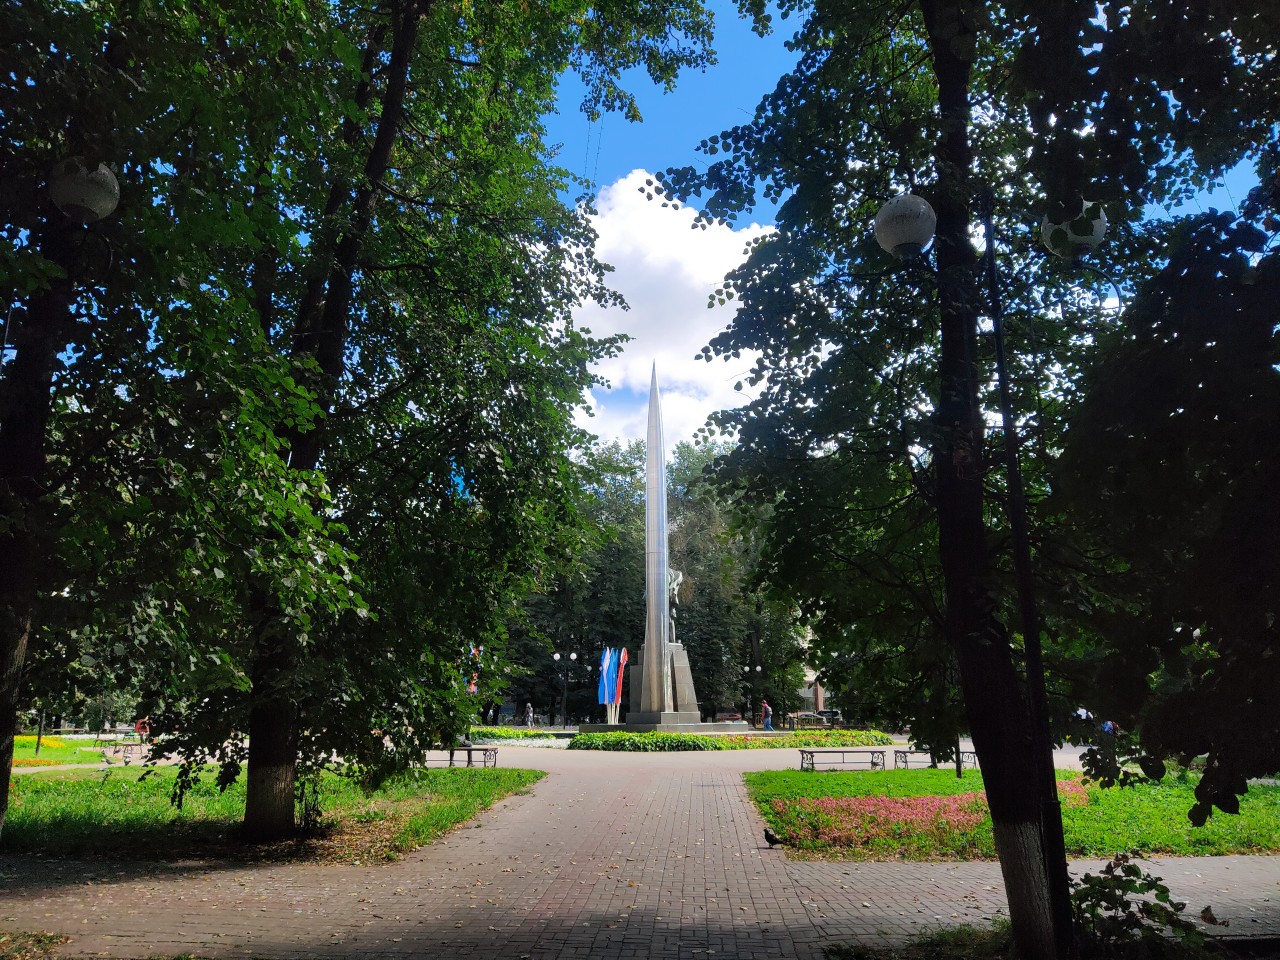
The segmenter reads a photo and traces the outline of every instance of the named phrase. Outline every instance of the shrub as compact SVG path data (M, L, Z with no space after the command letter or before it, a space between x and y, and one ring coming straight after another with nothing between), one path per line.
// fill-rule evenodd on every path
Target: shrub
M814 730L775 736L763 736L746 734L710 735L663 733L656 732L646 733L614 732L576 735L569 743L569 749L585 749L644 752L671 751L762 749L792 749L802 747L850 747L887 745L893 742L889 735L876 730L846 730L818 731Z
M776 737L766 737L747 735L727 735L716 738L726 744L721 749L769 749L839 747L867 747L891 745L894 741L890 735L877 730L803 730Z
M715 742L720 738L689 734L653 732L640 733L620 732L578 734L568 743L568 749L637 752L662 752L701 751L723 749Z
M1182 942L1195 946L1203 942L1203 936L1193 923L1181 916L1187 904L1174 901L1162 879L1143 871L1128 854L1120 853L1107 863L1098 875L1087 873L1079 880L1073 881L1072 904L1076 919L1086 941L1101 953L1115 953L1118 946L1163 940L1166 931Z
M527 739L554 739L554 734L546 731L524 728L481 726L472 728L471 735L471 740L494 740L505 741Z

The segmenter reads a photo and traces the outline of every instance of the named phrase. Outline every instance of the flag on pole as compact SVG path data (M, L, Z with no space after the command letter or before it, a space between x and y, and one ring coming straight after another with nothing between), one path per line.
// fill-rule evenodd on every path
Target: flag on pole
M603 705L610 703L610 673L612 661L612 649L607 647L602 651L598 684L598 703Z
M617 658L615 688L612 703L617 704L621 703L622 686L624 677L624 669L628 661L628 653L626 648L621 648Z

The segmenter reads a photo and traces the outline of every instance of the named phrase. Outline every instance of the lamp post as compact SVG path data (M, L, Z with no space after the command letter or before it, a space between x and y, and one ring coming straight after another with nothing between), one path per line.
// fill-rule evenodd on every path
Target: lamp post
M555 652L552 659L562 666L562 690L561 707L562 729L567 729L567 692L569 671L571 664L577 660L577 652L571 652L564 658L560 652Z
M47 495L47 430L52 411L54 376L58 354L64 349L75 297L75 258L87 232L87 224L113 213L119 198L118 182L104 165L88 171L88 164L64 162L51 171L48 204L40 200L42 222L30 224L31 237L45 259L61 268L62 276L50 276L46 285L26 298L25 310L15 311L13 300L5 304L6 314L0 345L0 438L0 560L0 732L0 762L5 780L0 788L0 827L8 811L8 772L12 756L12 734L20 702L19 683L27 653L27 637L38 592L37 570L41 554L40 505Z
M754 728L754 716L752 710L752 694L755 682L759 679L762 669L761 665L757 664L754 666L755 678L752 677L753 668L749 665L744 665L743 668L744 679L747 684L747 705L748 721Z
M1042 806L1041 831L1047 857L1051 859L1050 882L1055 888L1055 903L1068 903L1066 860L1048 714L1048 704L1028 526L1025 489L1020 468L1019 443L1008 376L1001 300L995 256L995 238L993 224L994 193L987 189L979 199L985 240L984 267L992 325L1008 487L1007 496L1016 587L1025 647L1029 718L1035 744L1035 761L1039 771ZM905 194L886 202L875 219L874 230L879 245L900 260L916 259L932 241L936 218L925 199ZM1076 215L1057 222L1046 217L1041 226L1042 239L1051 254L1077 262L1101 242L1108 224L1099 204L1085 201Z

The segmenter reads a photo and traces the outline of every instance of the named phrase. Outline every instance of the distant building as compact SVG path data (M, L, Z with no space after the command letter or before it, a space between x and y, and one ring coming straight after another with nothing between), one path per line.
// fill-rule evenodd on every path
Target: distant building
M801 703L799 712L817 712L825 708L823 687L817 681L816 671L805 665L805 685L799 692Z

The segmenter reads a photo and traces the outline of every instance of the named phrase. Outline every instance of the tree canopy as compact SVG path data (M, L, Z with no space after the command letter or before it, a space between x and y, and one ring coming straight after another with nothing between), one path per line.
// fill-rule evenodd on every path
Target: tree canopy
M195 762L214 750L228 778L249 761L248 832L273 837L291 830L297 769L338 753L374 777L465 728L474 703L467 690L476 657L488 658L486 678L502 677L504 620L532 585L552 576L577 533L575 450L586 442L570 416L592 379L590 363L617 347L573 327L571 309L588 298L613 303L593 254L588 206L563 202L574 181L557 165L540 123L569 69L585 78L584 111L637 111L622 76L633 68L660 85L709 60L710 17L698 1L463 5L405 0L366 9L291 0L249 6L123 2L88 5L52 1L23 6L6 22L16 38L0 88L4 133L4 272L15 357L4 365L0 486L4 519L0 714L9 717L35 693L22 676L56 687L129 678L163 741ZM52 207L47 173L68 156L92 171L105 162L122 184L120 209L103 222L79 228Z
M979 245L997 244L1016 420L1033 507L1033 532L1051 639L1076 652L1098 642L1069 607L1079 594L1081 543L1071 543L1044 497L1088 368L1119 318L1102 293L1075 293L1087 278L1050 260L1038 245L1040 220L1067 225L1083 214L1082 202L1102 200L1113 230L1106 257L1130 294L1164 268L1177 230L1146 220L1146 205L1176 203L1275 143L1277 113L1276 13L1268 4L1066 3L823 0L781 3L778 14L798 17L797 65L759 105L752 120L704 140L705 165L668 170L657 192L699 205L704 219L732 219L750 210L758 195L780 203L777 232L761 237L714 297L739 303L733 323L704 350L706 358L750 356L759 397L715 420L741 441L716 472L722 488L754 510L770 579L799 597L830 660L829 674L886 689L928 746L955 740L959 696L983 766L1019 949L1031 956L1065 955L1070 949L1070 918L1048 746L1021 670L1024 654L1043 639L1023 636L1009 564L1008 476L986 453L997 416L990 327L995 309L980 281ZM877 248L869 224L884 201L902 192L918 192L936 210L936 236L928 258L900 267ZM762 1L739 5L768 30L774 15ZM877 665L889 654L911 666L889 680ZM994 238L979 236L977 210L993 209ZM1063 699L1052 710L1063 720L1080 704ZM1066 692L1061 671L1050 682Z

